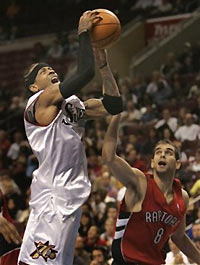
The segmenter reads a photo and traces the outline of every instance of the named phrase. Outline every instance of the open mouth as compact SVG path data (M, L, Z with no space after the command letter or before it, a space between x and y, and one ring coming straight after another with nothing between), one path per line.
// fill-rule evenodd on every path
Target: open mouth
M51 81L54 85L54 83L58 83L59 81L57 76L53 76L55 77L52 77Z
M159 161L158 165L161 166L166 166L168 164L164 161Z

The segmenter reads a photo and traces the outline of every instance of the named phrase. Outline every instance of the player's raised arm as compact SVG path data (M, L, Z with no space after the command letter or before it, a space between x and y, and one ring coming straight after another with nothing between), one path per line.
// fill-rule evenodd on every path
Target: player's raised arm
M198 264L200 264L200 252L185 232L186 222L186 218L184 215L184 218L182 222L180 224L178 228L173 235L171 239L184 254ZM189 198L187 192L183 190L182 189L183 198L187 209L187 207L189 202Z
M107 114L109 114L113 115L118 114L123 111L122 99L119 92L118 86L110 68L107 53L108 52L104 49L93 48L94 52L96 64L100 72L103 85L102 88L103 99L102 100L96 99L90 99L85 102L84 103L86 107L86 114L88 118L94 118L104 116Z
M104 163L106 163L112 172L115 177L129 190L133 192L137 195L138 199L140 199L142 195L146 188L146 178L144 174L139 170L131 167L126 161L118 156L117 157L116 151L118 135L118 130L120 119L120 115L116 115L112 117L112 118L107 130L103 145L102 156ZM143 184L143 188L141 188L141 184Z

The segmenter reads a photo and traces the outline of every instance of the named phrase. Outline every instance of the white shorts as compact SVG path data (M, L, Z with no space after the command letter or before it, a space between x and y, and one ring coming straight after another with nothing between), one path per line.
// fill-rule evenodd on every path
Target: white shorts
M19 255L18 264L25 265L73 265L74 250L76 238L80 222L81 214L81 208L80 208L69 216L62 217L60 213L56 213L51 209L47 209L40 215L32 210L30 215L24 236L23 241Z

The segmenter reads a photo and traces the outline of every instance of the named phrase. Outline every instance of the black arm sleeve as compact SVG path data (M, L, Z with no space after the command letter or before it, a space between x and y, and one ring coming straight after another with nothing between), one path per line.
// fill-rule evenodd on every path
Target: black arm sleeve
M63 98L67 98L75 94L91 80L94 76L94 59L90 38L89 32L84 32L79 35L79 45L78 62L77 71L69 78L65 80L59 85L60 91L63 97Z

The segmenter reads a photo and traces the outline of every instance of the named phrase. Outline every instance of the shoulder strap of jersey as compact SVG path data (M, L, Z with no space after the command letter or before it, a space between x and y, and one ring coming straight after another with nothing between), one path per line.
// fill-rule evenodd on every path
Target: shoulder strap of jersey
M181 204L181 207L184 211L185 209L185 205L182 194L182 185L179 179L178 178L174 178L173 187L177 197L179 201L179 204Z

